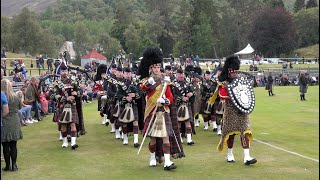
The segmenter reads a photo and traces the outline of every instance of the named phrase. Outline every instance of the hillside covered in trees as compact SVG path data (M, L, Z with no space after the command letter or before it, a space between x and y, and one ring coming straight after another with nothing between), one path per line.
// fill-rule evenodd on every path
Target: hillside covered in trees
M109 58L121 49L128 53L132 53L136 58L141 56L143 49L147 46L156 46L161 47L165 55L173 54L175 56L196 54L203 58L221 58L242 49L249 43L259 52L266 57L276 57L291 53L294 49L319 43L319 8L317 0L293 0L292 7L289 11L284 2L288 5L288 0L179 0L92 0L58 0L54 5L50 6L42 13L36 13L26 8L19 14L10 18L1 16L1 46L16 52L29 52L33 54L48 54L52 57L56 57L58 48L66 41L73 41L79 57L94 46Z

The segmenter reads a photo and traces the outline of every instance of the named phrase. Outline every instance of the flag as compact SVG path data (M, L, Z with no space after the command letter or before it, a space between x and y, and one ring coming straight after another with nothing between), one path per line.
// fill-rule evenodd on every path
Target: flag
M110 69L113 64L115 64L115 60L114 57L112 57L112 61L108 68L107 67L107 71L106 74L110 75Z

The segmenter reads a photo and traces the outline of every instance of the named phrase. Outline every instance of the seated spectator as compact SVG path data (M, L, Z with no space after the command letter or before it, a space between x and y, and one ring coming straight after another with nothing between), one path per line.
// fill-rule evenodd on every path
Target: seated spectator
M19 73L15 73L12 80L15 82L22 82L22 81L20 77Z
M27 72L24 62L21 66L22 70L21 72L25 80L27 78L27 74L28 70Z
M46 94L43 92L41 92L40 96L40 100L41 110L44 114L48 114L48 102L46 98Z
M40 112L38 106L38 101L40 101L40 93L39 91L37 79L34 77L32 77L30 81L30 83L28 87L27 88L25 95L25 104L32 105L32 108L35 112L35 117L39 122L39 120L41 121L42 116L41 118Z
M30 81L29 80L25 80L24 83L24 84L21 88L20 90L23 92L24 95L27 88L30 83Z
M21 101L22 105L22 108L18 110L18 112L20 119L21 125L24 125L29 124L34 122L38 122L37 120L33 120L31 116L31 111L32 107L33 106L24 104L24 96L22 91L17 91L16 93L17 97L19 97Z

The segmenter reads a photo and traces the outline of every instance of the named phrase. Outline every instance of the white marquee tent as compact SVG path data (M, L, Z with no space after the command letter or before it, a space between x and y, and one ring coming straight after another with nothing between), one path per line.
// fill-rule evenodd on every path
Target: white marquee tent
M237 55L246 55L250 54L254 52L254 50L249 43L245 48L238 52L234 54Z

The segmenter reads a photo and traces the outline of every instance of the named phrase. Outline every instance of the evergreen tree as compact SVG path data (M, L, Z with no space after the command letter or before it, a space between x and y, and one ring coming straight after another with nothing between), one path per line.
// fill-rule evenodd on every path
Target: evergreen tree
M296 13L305 7L305 0L296 0L294 4L294 12Z
M317 7L318 5L316 0L308 0L306 6L307 10L309 8Z

